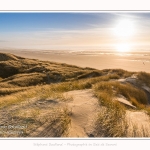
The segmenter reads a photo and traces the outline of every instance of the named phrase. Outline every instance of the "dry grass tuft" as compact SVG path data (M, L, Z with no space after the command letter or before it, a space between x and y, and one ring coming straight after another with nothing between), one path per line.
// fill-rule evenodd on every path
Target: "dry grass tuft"
M140 81L150 87L150 73L143 72L139 72L137 76Z
M97 91L104 91L110 95L114 97L115 96L120 95L118 94L122 95L128 99L129 101L134 103L135 101L135 100L140 104L146 105L148 104L148 100L146 95L145 92L140 89L138 89L134 87L130 84L126 83L128 84L122 84L118 82L112 81L110 82L100 82L96 84L95 83L94 89Z

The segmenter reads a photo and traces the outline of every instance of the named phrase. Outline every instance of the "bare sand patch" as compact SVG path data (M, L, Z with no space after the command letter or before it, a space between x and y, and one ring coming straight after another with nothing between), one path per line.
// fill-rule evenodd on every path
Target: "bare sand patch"
M121 96L122 97L117 97L113 100L116 100L121 103L132 108L137 108L135 106L131 104L132 103L128 101L125 97Z

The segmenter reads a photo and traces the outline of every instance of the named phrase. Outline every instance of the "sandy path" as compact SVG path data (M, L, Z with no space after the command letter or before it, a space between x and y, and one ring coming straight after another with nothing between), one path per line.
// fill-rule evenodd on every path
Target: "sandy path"
M71 100L63 102L60 103L61 108L68 106L67 107L70 112L71 112L70 115L71 121L67 134L63 135L63 137L94 137L94 125L97 113L98 113L99 107L98 101L97 98L95 98L91 89L87 89L89 90L77 90L71 91L64 93L64 96L69 98L72 97ZM35 132L29 135L32 137L59 137L61 136L58 130L61 128L59 122L58 123L56 122L53 124L49 122L46 123L38 128Z
M89 90L78 90L72 91L65 93L69 96L72 96L73 99L74 100L68 103L68 108L71 109L72 113L71 114L71 124L68 133L68 137L93 137L94 135L94 122L96 118L97 113L99 109L99 106L97 98L95 98L93 94L91 89L87 89Z

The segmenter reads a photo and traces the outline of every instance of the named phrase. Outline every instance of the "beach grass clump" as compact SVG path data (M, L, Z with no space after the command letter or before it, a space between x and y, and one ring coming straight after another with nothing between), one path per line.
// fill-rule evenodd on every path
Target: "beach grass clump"
M117 94L120 94L124 96L130 101L132 102L132 98L136 99L138 103L146 105L148 104L148 101L147 96L143 90L136 88L130 84L122 84L118 83L120 84L115 84L117 85L116 90L117 90Z
M68 107L64 108L62 112L61 111L59 118L58 116L60 124L59 127L59 132L61 136L67 136L68 132L69 126L71 123L70 112L68 108L66 108Z
M1 96L8 95L19 92L29 89L30 88L24 87L18 87L14 88L1 88L0 90L0 94Z
M138 78L141 82L143 84L148 85L146 86L150 87L150 73L143 72L139 72L137 76Z
M96 136L99 137L124 137L126 135L126 131L125 129L127 125L125 119L125 107L118 102L117 101L113 101L111 93L110 96L105 90L101 92L96 91L96 93L95 93L98 98L100 106L102 106L104 107L100 109L102 110L98 113L96 124L95 122L95 126Z
M31 92L27 91L23 91L23 92L14 93L10 95L5 95L7 96L0 97L0 108L7 107L8 107L15 104L22 103L20 102L25 101L29 99L27 98L31 98L33 96L34 98L35 94L35 91ZM31 95L32 92L32 96Z
M126 78L132 76L134 72L129 72L125 70L121 69L114 69L110 70L110 73L114 74L113 73L117 74L120 78Z
M119 104L108 104L112 106L108 108L107 107L99 112L98 117L97 115L97 120L95 124L96 136L99 137L126 137L126 133L127 125L125 118L125 111L119 106L117 105Z
M100 107L101 106L103 106L97 117L97 120L95 124L96 134L97 137L121 137L125 136L125 129L126 125L125 118L125 107L118 102L113 100L114 96L114 94L112 88L112 83L106 82L102 81L104 82L97 83L94 87L95 96L98 98Z
M133 105L137 107L135 108L141 109L145 109L147 106L143 104L142 104L135 99L137 98L131 97L130 96L130 100L132 104Z
M70 112L68 108L66 107L65 107L61 109L54 109L56 110L49 112L51 111L47 111L47 113L48 114L44 115L45 120L42 124L46 127L41 132L33 135L31 134L33 137L66 137L68 133L69 126L71 122L70 116Z
M129 100L132 104L132 102L135 103L135 99L139 104L147 105L148 103L148 101L147 96L143 90L133 87L131 84L125 83L127 84L122 84L116 81L105 82L103 81L104 82L100 82L96 84L95 83L94 89L97 91L104 91L110 95L116 97L114 96L122 95Z

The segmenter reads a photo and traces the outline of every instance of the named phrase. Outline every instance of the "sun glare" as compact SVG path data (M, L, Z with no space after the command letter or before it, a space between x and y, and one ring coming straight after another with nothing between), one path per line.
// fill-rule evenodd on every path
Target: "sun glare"
M128 19L122 19L124 20L120 20L116 25L113 30L114 31L114 35L115 35L118 41L116 44L116 46L115 46L117 51L122 53L123 52L127 52L131 51L131 45L127 42L131 42L131 38L134 36L135 32L135 27L133 21Z
M117 44L116 47L117 51L120 52L127 52L131 50L131 45L130 44L126 44L122 43L124 44Z
M118 36L119 37L129 37L133 35L134 33L135 28L134 27L133 22L130 20L121 20L121 22L120 20L114 29L114 34Z

